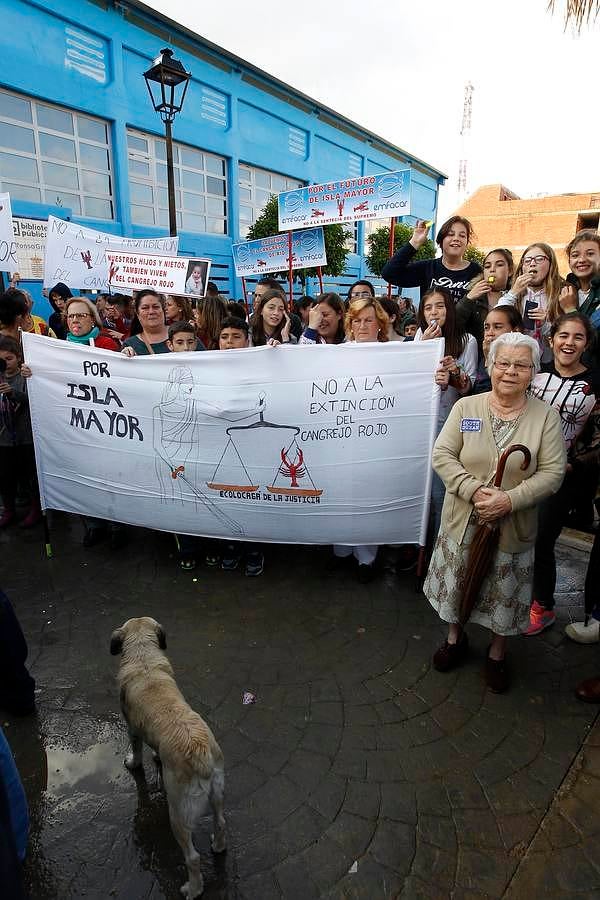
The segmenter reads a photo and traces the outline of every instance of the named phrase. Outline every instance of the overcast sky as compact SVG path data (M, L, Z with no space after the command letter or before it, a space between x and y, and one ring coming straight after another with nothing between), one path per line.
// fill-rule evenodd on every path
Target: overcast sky
M600 118L597 107L600 30L599 24L575 34L572 28L565 31L562 16L563 0L555 17L546 13L547 0L504 0L499 4L476 0L427 0L393 3L388 0L306 0L286 6L278 0L221 0L213 4L193 4L186 0L146 0L148 5L430 163L450 177L440 199L440 214L451 213L456 201L456 180L461 152L460 128L465 83L474 84L472 127L467 151L469 192L484 184L501 182L522 197L548 193L600 191Z

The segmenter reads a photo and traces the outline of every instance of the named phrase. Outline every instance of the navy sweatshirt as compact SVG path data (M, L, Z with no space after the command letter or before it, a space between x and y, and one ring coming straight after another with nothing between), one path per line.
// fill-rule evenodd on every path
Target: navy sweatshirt
M474 277L482 271L478 263L470 262L463 270L450 270L442 262L442 257L431 259L410 262L417 252L409 242L402 246L386 264L382 271L382 277L387 281L402 288L419 287L421 296L432 287L444 287L448 289L457 303L467 292L468 286Z

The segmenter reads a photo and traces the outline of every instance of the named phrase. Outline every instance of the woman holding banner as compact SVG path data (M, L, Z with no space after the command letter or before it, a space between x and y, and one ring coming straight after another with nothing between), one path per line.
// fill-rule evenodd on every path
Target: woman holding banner
M388 333L389 319L380 304L375 297L356 300L350 303L345 323L346 332L349 342L364 343L388 342ZM371 582L374 576L374 565L378 551L378 545L337 545L333 544L333 552L336 557L350 560L353 556L358 563L358 581L363 584Z
M308 324L299 340L299 344L337 344L344 343L346 339L344 319L345 315L344 303L337 293L329 292L318 296L309 312Z
M163 296L151 289L145 289L138 292L134 301L135 314L131 327L130 336L124 343L123 354L128 356L147 355L170 352L168 345L168 330L165 319L165 305Z

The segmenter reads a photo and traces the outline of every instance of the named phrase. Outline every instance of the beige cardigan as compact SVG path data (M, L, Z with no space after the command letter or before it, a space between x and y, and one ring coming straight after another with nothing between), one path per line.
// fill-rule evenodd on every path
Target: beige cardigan
M537 528L537 504L560 488L565 474L566 456L559 415L551 406L534 398L528 398L525 411L510 443L526 445L531 452L531 464L525 472L520 469L523 459L523 453L511 454L506 465L502 486L510 498L513 512L502 520L500 532L500 549L508 553L519 553L529 549L534 544ZM441 530L449 535L458 543L462 543L473 507L471 499L478 488L493 483L499 456L492 432L488 403L489 392L458 400L454 406L435 443L432 458L433 467L444 482L446 489L441 521ZM477 430L462 430L470 427Z

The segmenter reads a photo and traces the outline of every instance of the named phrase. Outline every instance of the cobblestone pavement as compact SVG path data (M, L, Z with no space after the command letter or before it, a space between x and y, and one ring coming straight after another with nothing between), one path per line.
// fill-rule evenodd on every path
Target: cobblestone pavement
M444 630L410 576L393 572L393 550L382 552L378 581L364 587L323 548L278 548L267 551L267 572L258 580L203 567L190 574L177 569L170 536L138 531L127 550L81 549L79 521L61 514L53 525L54 561L42 559L38 534L0 536L2 586L14 603L30 645L30 665L38 684L38 716L24 720L1 718L23 776L32 809L33 828L26 878L33 900L49 898L176 898L185 876L183 858L170 832L165 802L147 753L144 776L134 778L122 765L126 742L108 646L112 630L130 616L149 614L161 621L167 631L168 651L180 685L191 704L210 721L226 756L229 850L223 859L208 851L209 822L196 839L203 856L207 900L437 898L600 897L600 727L594 725L598 708L576 702L571 689L578 680L600 672L600 648L572 644L563 636L564 621L580 610L585 554L572 550L560 551L560 623L539 638L512 638L509 648L514 684L508 695L487 692L481 673L488 637L481 628L471 626L472 656L460 671L442 676L431 668L431 656ZM243 691L253 691L257 703L242 705Z

